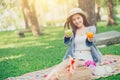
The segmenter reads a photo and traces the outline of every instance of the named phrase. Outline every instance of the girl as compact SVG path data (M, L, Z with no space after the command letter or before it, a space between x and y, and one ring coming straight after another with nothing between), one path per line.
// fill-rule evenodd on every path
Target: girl
M87 16L86 13L79 8L75 8L71 10L68 17L66 22L65 24L65 28L67 27L69 29L71 28L72 29L72 33L74 34L70 35L67 35L69 34L65 33L64 42L67 46L68 44L70 45L68 51L67 50L65 57L64 55L64 60L68 58L68 55L70 55L74 58L82 60L94 60L96 62L101 63L101 58L102 56L98 49L96 47L94 43L95 43L95 41L93 37L88 37L87 34L88 32L92 32L94 35L96 31L96 27L94 26L89 26L89 24L87 20Z
M71 72L69 73L72 73L72 69L74 73L72 74L76 75L76 73L74 72L81 71L79 72L78 73L78 74L81 73L81 75L87 76L89 77L83 77L85 78L80 80L87 80L90 79L91 72L90 69L82 67L80 66L84 66L84 62L87 60L91 60L92 61L94 60L96 62L101 63L101 58L102 56L98 49L96 47L94 43L94 41L93 37L87 37L87 33L90 32L94 34L95 34L96 30L95 26L89 26L89 24L87 20L87 16L85 12L84 12L79 8L75 8L71 10L68 17L66 22L65 23L65 29L66 27L70 29L71 27L72 31L71 33L69 31L69 34L66 32L65 31L64 42L67 45L69 45L69 48L66 53L64 57L63 62L62 62L53 69L51 73L47 76L46 80L58 80L58 75L59 77L61 73L67 74L68 73L67 70ZM82 73L81 69L82 70L86 70L87 72L86 74ZM80 74L78 77L74 77L77 78L79 77L79 79L81 78ZM88 62L87 65L88 66L89 66ZM72 32L72 35L69 35L71 34ZM70 80L72 79L67 79ZM66 77L65 75L64 77ZM73 63L74 62L76 63ZM82 69L83 68L85 69Z

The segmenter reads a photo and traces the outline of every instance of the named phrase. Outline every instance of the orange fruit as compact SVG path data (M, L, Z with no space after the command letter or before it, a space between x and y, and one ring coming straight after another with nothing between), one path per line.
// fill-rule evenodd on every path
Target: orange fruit
M93 38L94 36L93 32L88 32L87 35L88 38Z

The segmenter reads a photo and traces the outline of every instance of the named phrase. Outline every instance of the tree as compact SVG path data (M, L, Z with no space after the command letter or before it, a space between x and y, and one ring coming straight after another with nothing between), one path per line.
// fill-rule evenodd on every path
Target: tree
M106 25L110 26L108 25L112 25L116 24L115 20L114 19L114 15L113 4L112 0L107 0L107 4L108 12L108 24Z
M80 8L85 11L88 15L88 21L90 24L91 25L96 25L96 21L95 10L95 0L78 0L79 8Z
M97 21L101 21L100 11L101 5L100 4L100 0L95 0L97 9L96 18Z
M25 18L24 17L25 21L29 23L28 25L31 25L33 35L35 36L39 36L39 35L41 32L39 26L38 20L37 20L35 8L34 4L34 0L32 0L31 4L31 8L29 5L28 0L19 0L21 1L21 5L23 9L23 13L25 14L22 14L26 17ZM26 23L26 25L27 25L27 24Z
M26 18L25 13L23 8L22 6L22 10L24 18L25 24L25 28L28 29L29 28L28 23L27 16Z

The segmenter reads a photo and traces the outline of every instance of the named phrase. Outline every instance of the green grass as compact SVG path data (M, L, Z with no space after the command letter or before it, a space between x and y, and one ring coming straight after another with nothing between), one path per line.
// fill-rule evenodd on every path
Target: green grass
M43 69L50 67L61 62L64 55L67 49L68 48L64 46L63 41L64 30L63 27L46 27L43 32L44 32L44 34L38 37L33 37L31 33L26 33L25 35L27 36L24 38L20 38L13 32L15 31L0 32L0 80L2 80L8 77L19 76L26 73ZM119 55L120 51L120 46L119 44L117 45L112 45L104 48L100 48L100 51L104 54L115 54ZM120 25L116 26L113 26L109 27L103 26L106 24L102 22L98 24L98 33L112 30L116 30L120 32ZM99 80L118 80L120 75L115 75L107 78L102 78Z
M120 21L118 25L112 26L105 26L108 24L104 22L99 22L98 24L97 22L98 28L98 33L109 31L113 30L118 31L120 32Z

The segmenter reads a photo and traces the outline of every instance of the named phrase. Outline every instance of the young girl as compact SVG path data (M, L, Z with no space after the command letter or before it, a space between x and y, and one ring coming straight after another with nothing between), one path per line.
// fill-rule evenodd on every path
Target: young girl
M89 37L86 35L90 32L94 33L93 34L93 36L96 32L96 27L94 26L89 26L89 24L87 20L87 14L79 8L75 8L71 10L68 17L66 22L65 24L65 28L67 27L69 29L71 28L72 29L72 33L74 34L70 35L67 35L69 34L65 33L64 42L67 46L69 43L69 48L64 57L64 60L68 58L68 55L70 55L74 58L82 60L94 60L96 62L101 63L101 58L102 56L100 52L96 47L94 43L95 43L94 37Z
M65 32L64 41L65 44L69 46L69 48L66 53L64 57L63 62L62 62L54 68L52 72L50 73L46 79L47 80L58 80L58 74L59 76L62 72L63 73L67 74L67 69L70 69L70 65L71 66L73 67L72 63L73 63L75 59L75 63L74 66L76 69L76 71L73 72L79 71L77 69L77 68L81 68L79 67L85 64L83 63L86 62L88 60L90 60L97 63L101 63L101 58L102 56L98 49L96 47L94 43L95 42L93 36L94 35L96 31L96 27L94 26L89 26L89 24L87 20L87 16L85 12L84 12L79 8L75 8L71 10L68 17L66 22L65 23L65 29L67 26L67 28L72 30L72 32L70 33L70 30L68 35L68 32ZM83 69L87 71L87 73L85 74L83 72L83 75L85 75L89 76L89 77L84 77L86 78L81 80L88 80L90 78L90 75L92 73L86 68ZM88 35L88 33L93 33L90 35ZM80 71L80 72L82 76L82 72ZM79 78L80 76L80 75L78 76ZM72 34L73 35L69 35L71 34ZM82 69L78 69L80 70L81 70ZM89 74L87 74L88 72ZM70 78L69 80L71 80Z

